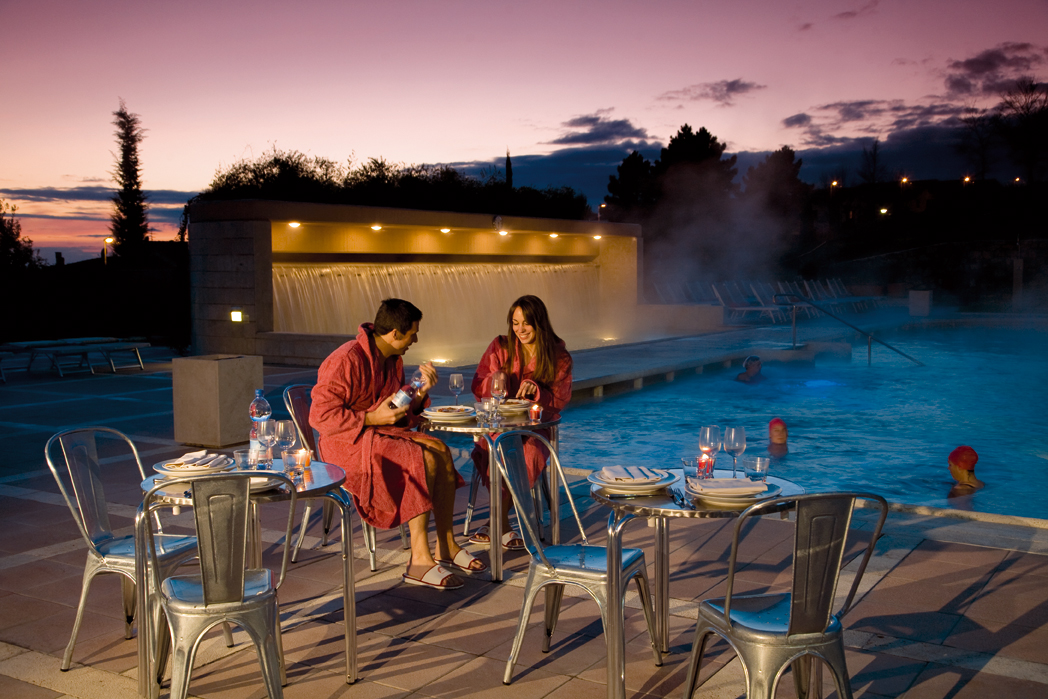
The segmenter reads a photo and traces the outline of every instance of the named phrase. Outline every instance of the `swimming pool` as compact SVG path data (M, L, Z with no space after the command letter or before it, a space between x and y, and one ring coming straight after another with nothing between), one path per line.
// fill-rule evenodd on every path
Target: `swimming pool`
M921 368L884 348L875 348L873 366L866 366L865 345L855 347L855 362L822 362L812 365L770 364L762 370L768 380L754 387L732 381L738 369L684 378L586 404L573 405L564 413L561 447L565 465L592 469L611 464L677 465L681 456L698 454L697 436L700 425L745 426L748 439L747 455L766 453L768 420L778 415L789 425L789 455L772 463L772 473L795 481L810 490L861 489L879 493L891 501L1048 519L1048 414L1045 392L1048 387L1048 331L981 327L931 329L880 336L928 365ZM961 443L971 445L980 455L976 473L987 487L965 498L947 498L952 482L946 467L948 453ZM732 457L722 452L717 466L730 465Z

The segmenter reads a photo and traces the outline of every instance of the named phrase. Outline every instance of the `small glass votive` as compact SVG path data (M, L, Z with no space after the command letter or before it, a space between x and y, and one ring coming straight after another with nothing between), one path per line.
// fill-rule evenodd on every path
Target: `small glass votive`
M543 407L537 403L533 403L528 410L530 419L534 423L541 421Z
M287 449L282 452L282 457L285 474L302 475L305 469L311 462L311 455L308 449Z
M753 456L754 457L747 457L744 461L744 466L747 478L753 481L757 481L762 482L766 481L770 465L770 458Z
M235 467L238 470L254 470L254 466L250 465L249 459L250 453L250 449L241 449L239 450L234 450L233 455Z

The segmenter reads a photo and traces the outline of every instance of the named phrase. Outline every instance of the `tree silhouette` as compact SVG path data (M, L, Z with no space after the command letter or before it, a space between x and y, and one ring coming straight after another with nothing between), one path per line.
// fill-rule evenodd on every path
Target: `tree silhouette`
M118 188L112 200L114 204L110 228L115 240L115 251L120 255L138 247L148 239L148 224L146 208L146 196L142 190L139 145L145 136L139 116L128 112L122 98L119 109L113 113L119 152L116 157L116 167L113 176Z
M513 190L513 174L509 148L507 148L505 167L505 175L506 185L509 190Z
M608 193L604 199L611 209L608 213L609 220L639 220L654 205L658 197L653 165L637 151L633 150L617 167L617 175L609 176Z
M790 148L785 146L770 154L761 162L749 168L743 179L745 188L744 197L748 202L759 206L770 215L783 220L795 220L804 209L811 187L800 180L799 174L803 161L795 158L795 152Z
M736 156L721 160L726 147L703 126L696 134L688 124L684 124L670 140L667 146L661 149L660 157L654 164L655 176L661 178L671 176L674 170L703 168L708 174L705 179L723 193L732 193L735 189L733 181L737 173L735 168Z
M1014 87L1005 94L1001 102L996 108L999 116L997 121L998 127L1016 162L1022 169L1028 183L1040 180L1048 147L1048 86L1035 82L1031 77L1025 76L1017 80Z
M886 179L886 170L879 152L879 139L874 139L870 147L862 146L861 163L857 173L861 180L869 184L875 184Z
M45 265L38 252L34 250L31 239L21 237L21 222L13 216L17 208L0 199L0 273L8 280L12 274L41 268Z

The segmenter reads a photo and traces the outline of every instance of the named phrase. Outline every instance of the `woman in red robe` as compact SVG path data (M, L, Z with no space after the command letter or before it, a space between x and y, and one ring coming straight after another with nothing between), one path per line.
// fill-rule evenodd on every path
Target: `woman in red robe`
M570 399L572 390L572 359L563 342L552 329L545 304L537 296L527 295L519 298L512 305L507 316L508 332L495 338L484 353L472 382L472 393L479 400L490 395L492 376L500 372L507 377L507 395L534 401L542 406L544 417L561 412ZM549 454L545 446L536 440L524 438L524 451L530 483L533 487L546 465ZM509 504L508 492L503 492L503 547L511 549L524 549L524 543L519 533L511 531L508 518ZM490 487L487 444L483 441L476 444L472 453L472 459L485 487ZM488 526L483 526L469 539L475 543L488 543ZM538 432L549 439L547 429Z

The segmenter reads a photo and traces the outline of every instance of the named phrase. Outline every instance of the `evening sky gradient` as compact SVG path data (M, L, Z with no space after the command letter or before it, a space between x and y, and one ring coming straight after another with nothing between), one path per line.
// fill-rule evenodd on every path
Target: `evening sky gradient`
M184 199L207 186L217 168L276 146L342 161L377 156L402 163L453 163L472 171L497 162L511 150L517 185L572 185L596 203L615 164L635 146L653 157L683 123L706 127L734 152L764 153L788 144L816 163L814 148L855 149L868 138L897 139L955 120L963 107L995 105L1001 86L1021 74L1048 77L1048 3L1044 0L893 0L573 2L569 0L356 2L313 0L290 3L267 0L151 1L0 0L5 36L0 45L4 100L0 112L0 197L19 206L24 233L46 252L61 248L72 260L99 249L106 231L114 145L112 115L122 97L148 130L141 149L145 187L152 197L156 238L170 238Z

